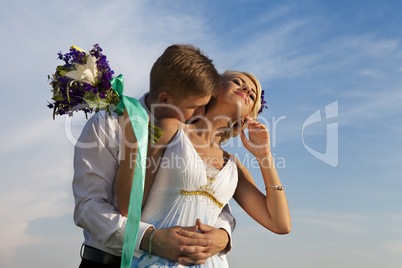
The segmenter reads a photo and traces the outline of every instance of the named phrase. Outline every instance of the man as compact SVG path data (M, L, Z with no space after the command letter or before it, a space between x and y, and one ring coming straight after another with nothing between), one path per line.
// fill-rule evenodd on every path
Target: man
M73 190L76 203L74 214L75 223L84 229L85 240L81 268L96 267L119 267L124 238L125 228L127 219L121 215L117 207L114 185L119 165L127 163L128 159L122 159L122 151L129 144L125 138L124 131L127 121L113 113L112 116L96 114L90 118L84 128L75 148ZM205 106L220 84L220 78L211 60L198 49L190 45L174 45L167 48L154 64L150 76L150 91L141 98L140 102L149 114L151 122L158 119L170 117L176 118L184 122L205 113ZM168 259L186 264L202 264L206 258L217 253L224 254L231 248L230 238L235 222L226 206L217 224L213 227L198 223L196 228L186 228L176 227L159 230L153 239L152 253ZM154 226L141 222L134 255L140 256L143 250L148 250L147 242ZM197 227L202 233L194 232Z

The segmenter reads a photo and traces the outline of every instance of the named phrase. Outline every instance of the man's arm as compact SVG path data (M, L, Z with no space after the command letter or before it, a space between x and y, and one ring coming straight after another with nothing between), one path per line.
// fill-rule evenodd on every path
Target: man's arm
M229 204L226 204L223 209L219 216L217 221L214 226L215 228L225 230L229 240L226 244L224 248L219 251L220 256L221 255L225 255L229 253L231 251L232 247L232 233L234 230L236 225L236 221L231 212Z
M74 157L74 165L73 190L75 201L74 219L76 224L84 229L105 247L101 250L110 249L115 250L121 250L122 244L124 240L124 235L126 219L120 215L117 209L113 204L114 193L113 186L115 175L118 165L119 143L118 130L118 126L116 118L112 118L105 114L104 115L94 114L87 122L75 146Z
M121 130L118 120L118 116L113 112L111 118L106 114L95 114L89 119L84 127L75 147L74 158L74 174L72 187L75 199L74 219L76 224L84 229L97 241L101 244L99 249L112 253L121 253L124 241L124 237L127 218L122 216L116 206L116 198L114 194L114 183L117 170L119 166L119 159L121 139ZM147 229L153 226L142 222L140 224L138 240L140 240ZM141 256L143 252L140 248L140 243L137 242L135 256Z

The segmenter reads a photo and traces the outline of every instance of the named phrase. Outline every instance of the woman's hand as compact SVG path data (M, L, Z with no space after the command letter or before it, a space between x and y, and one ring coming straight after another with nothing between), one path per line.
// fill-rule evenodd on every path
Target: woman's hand
M240 131L240 136L243 143L244 147L258 159L265 158L270 156L270 140L269 133L266 126L257 121L250 118L250 117L246 116L246 120L245 123L249 133L249 138L247 138L243 130Z

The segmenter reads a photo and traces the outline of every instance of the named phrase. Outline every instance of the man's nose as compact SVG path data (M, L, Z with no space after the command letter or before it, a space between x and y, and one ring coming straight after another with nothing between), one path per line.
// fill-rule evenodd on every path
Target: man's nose
M204 106L197 108L197 110L195 112L194 116L205 116L205 106Z

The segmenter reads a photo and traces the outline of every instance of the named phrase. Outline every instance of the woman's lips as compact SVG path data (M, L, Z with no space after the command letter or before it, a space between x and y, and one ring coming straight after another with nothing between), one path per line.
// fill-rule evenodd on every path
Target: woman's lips
M241 92L237 91L234 93L242 97L245 103L246 104L247 104L247 100L246 96Z

